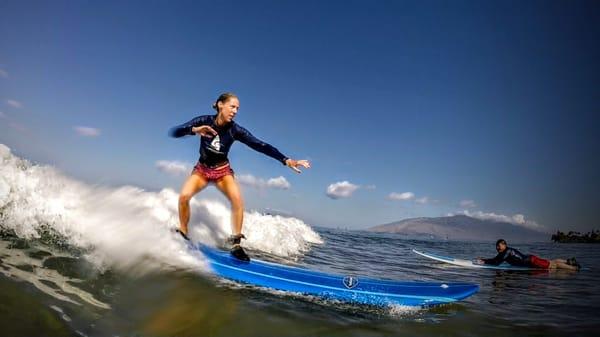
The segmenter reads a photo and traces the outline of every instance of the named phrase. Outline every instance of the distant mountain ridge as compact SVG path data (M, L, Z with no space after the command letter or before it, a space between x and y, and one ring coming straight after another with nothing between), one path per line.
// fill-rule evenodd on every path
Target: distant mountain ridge
M405 234L406 235L420 235L435 236L436 238L460 241L494 241L500 238L503 238L510 242L520 242L549 241L551 237L549 233L544 233L510 223L490 220L484 220L463 215L456 215L444 217L427 217L406 219L391 223L375 226L368 229L367 231Z

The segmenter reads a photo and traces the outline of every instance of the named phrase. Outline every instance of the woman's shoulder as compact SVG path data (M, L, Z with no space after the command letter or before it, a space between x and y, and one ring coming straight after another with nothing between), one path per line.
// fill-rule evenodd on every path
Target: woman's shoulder
M236 122L235 121L231 121L231 126L230 124L231 130L233 130L235 132L241 132L246 131L248 130Z

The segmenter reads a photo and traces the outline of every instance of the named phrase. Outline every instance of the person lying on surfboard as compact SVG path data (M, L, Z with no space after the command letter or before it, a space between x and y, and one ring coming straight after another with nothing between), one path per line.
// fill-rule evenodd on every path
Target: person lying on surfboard
M189 135L200 135L200 157L191 174L183 184L179 198L179 215L180 225L177 231L188 241L188 224L190 216L189 203L190 199L204 188L211 182L227 197L231 204L232 224L232 233L228 241L232 244L231 253L234 257L244 261L251 260L240 245L241 239L245 237L242 233L244 207L241 193L228 159L228 153L233 142L237 140L245 144L251 148L275 159L298 173L302 173L298 167L311 168L308 160L294 160L284 155L274 147L254 137L250 132L233 121L239 110L240 105L238 97L232 93L225 93L220 95L212 107L218 112L214 115L206 115L200 116L173 128L168 132L171 137L178 138Z
M478 258L477 262L481 264L495 265L496 266L504 262L511 264L509 265L524 267L544 269L556 269L579 270L580 266L574 257L566 260L560 259L549 260L540 258L535 255L527 255L523 254L516 249L509 247L504 239L499 239L496 243L496 249L498 253L496 257L487 259Z

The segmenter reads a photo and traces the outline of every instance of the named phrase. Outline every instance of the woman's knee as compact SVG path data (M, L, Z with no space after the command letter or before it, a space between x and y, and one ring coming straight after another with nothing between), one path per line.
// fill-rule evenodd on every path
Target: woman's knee
M179 203L182 204L188 204L192 197L192 195L187 193L181 193L179 197Z
M239 195L233 195L235 196L231 196L230 199L231 205L233 209L243 209L244 207L244 203L242 197Z

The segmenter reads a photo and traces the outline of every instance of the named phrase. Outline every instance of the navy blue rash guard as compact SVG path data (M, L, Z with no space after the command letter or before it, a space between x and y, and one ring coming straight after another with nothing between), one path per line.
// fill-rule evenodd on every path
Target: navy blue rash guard
M505 261L511 265L516 266L522 266L526 267L530 266L530 262L529 255L523 254L516 249L509 247L507 247L504 252L500 253L495 257L490 259L483 259L484 263L492 265L498 265Z
M233 121L223 126L216 126L216 115L204 115L195 118L170 130L168 134L172 137L178 138L189 135L196 135L192 132L192 128L207 125L213 128L219 135L208 137L202 136L200 144L200 155L199 162L209 167L215 167L228 163L228 153L233 142L237 140L245 144L251 148L275 159L284 164L288 157L284 156L281 152L271 145L260 140L253 136L250 132Z

